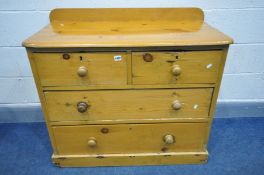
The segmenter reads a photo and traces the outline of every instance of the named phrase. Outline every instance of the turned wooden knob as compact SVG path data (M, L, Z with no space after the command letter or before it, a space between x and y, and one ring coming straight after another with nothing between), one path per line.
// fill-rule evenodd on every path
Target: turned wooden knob
M178 76L180 75L182 71L179 65L174 65L172 69L172 71L173 75Z
M77 104L77 108L78 112L82 113L86 112L88 108L88 104L85 102L80 102Z
M145 53L143 56L144 61L148 62L152 62L153 60L153 56L150 54L149 53Z
M90 138L87 143L89 147L95 147L97 144L96 139L94 138Z
M175 137L172 135L168 134L163 137L163 141L167 144L173 144L175 141Z
M83 77L87 75L88 71L88 69L84 66L82 66L78 68L77 74L81 77Z
M182 105L180 101L179 100L175 100L174 102L173 100L172 107L174 110L178 110L181 109Z

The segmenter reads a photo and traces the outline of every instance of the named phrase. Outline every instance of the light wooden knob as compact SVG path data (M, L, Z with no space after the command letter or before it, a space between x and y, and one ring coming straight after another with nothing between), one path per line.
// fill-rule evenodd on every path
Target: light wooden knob
M77 104L77 108L78 112L82 113L86 112L88 108L88 104L85 102L80 102Z
M180 101L179 100L175 100L174 102L173 100L172 107L174 110L178 110L181 109L182 105Z
M88 146L90 147L94 147L98 144L97 143L95 138L90 138L88 141Z
M78 68L77 74L81 77L83 77L87 75L88 71L88 69L86 67L82 66Z
M167 144L173 144L175 141L175 139L173 135L167 134L169 135L165 135L163 138L163 141Z
M172 67L172 71L173 75L178 76L181 74L182 70L180 66L179 65L175 65Z

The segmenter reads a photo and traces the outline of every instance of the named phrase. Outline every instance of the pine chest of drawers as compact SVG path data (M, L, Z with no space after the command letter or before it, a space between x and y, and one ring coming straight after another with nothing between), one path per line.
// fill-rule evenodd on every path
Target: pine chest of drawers
M228 48L232 41L229 37L204 23L204 16L202 10L195 8L155 8L143 9L54 9L50 15L50 24L39 32L22 43L27 50L48 129L53 150L52 161L59 166L102 166L178 164L205 163L208 158L207 146L210 128L216 103Z

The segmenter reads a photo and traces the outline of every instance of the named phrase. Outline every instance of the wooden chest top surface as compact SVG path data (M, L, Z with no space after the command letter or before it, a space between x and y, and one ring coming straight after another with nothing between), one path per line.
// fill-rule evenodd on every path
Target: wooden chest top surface
M51 12L50 17L50 24L34 35L23 42L23 46L27 47L38 48L78 47L138 47L161 46L182 46L205 45L226 45L232 43L232 39L205 23L204 22L204 15L201 9L195 8L138 8L116 9L108 8L106 9L56 9Z

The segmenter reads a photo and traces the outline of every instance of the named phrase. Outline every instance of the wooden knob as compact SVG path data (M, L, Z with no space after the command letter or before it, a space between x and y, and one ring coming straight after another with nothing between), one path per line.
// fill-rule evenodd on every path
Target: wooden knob
M80 102L77 104L77 108L78 112L82 113L86 112L88 108L88 104L85 102Z
M109 131L109 129L107 128L102 128L101 131L103 134L107 134Z
M87 143L89 147L94 147L98 144L97 143L95 138L91 138L87 141L89 142Z
M167 134L169 135L165 135L163 138L163 141L167 144L173 144L175 141L175 137L173 135Z
M63 54L63 59L67 60L70 59L70 55L66 53Z
M182 105L180 101L179 100L175 100L174 102L173 100L172 107L174 110L178 110L181 109Z
M88 69L86 67L82 66L80 67L79 67L77 72L80 77L83 77L87 75L88 71Z
M143 56L144 61L148 62L152 62L153 60L153 56L150 54L149 53L145 53Z
M173 75L178 76L180 75L182 71L179 65L174 65L172 69L172 71Z

